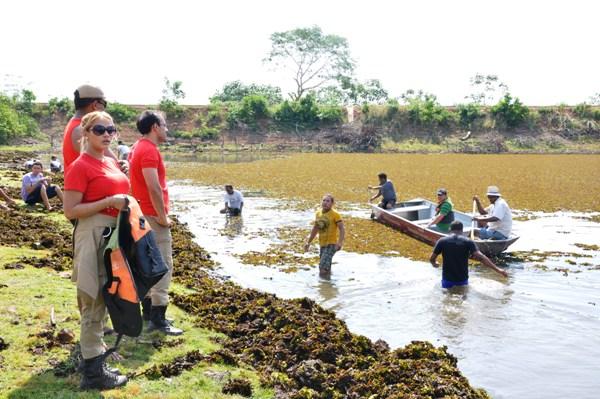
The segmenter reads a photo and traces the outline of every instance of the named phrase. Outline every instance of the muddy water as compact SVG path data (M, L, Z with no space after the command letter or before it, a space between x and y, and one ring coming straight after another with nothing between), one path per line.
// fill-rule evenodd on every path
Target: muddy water
M507 281L480 266L471 269L470 286L464 291L449 292L440 288L440 271L431 267L426 260L353 253L342 251L335 256L331 281L319 279L316 267L300 268L296 273L286 273L277 268L243 264L238 256L249 251L262 251L277 243L276 229L283 225L306 228L313 215L313 210L300 211L286 202L263 197L261 192L247 193L243 218L227 219L217 211L223 206L221 192L211 188L180 181L170 187L175 209L196 235L198 243L210 251L221 266L217 272L244 286L270 292L286 298L306 296L335 311L353 331L375 339L383 338L393 347L403 346L412 340L428 340L437 345L446 345L459 360L459 367L475 386L484 387L494 398L597 398L600 388L600 251L581 248L573 244L600 245L600 224L586 219L595 214L571 213L518 213L524 221L514 221L514 230L522 237L511 249L517 257L505 260L510 276ZM367 217L367 213L350 206L352 216Z

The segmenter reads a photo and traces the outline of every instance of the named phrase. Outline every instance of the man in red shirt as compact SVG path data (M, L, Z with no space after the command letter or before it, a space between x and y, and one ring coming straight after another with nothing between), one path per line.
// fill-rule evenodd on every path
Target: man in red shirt
M149 317L148 331L158 330L170 335L180 335L183 331L173 326L165 317L168 301L168 290L171 279L173 266L172 253L172 241L170 229L171 221L168 216L169 206L169 199L164 162L158 148L159 144L166 141L168 129L163 115L154 111L144 111L137 120L138 131L144 136L133 145L129 155L130 169L130 177L133 195L139 202L141 210L155 233L156 241L162 256L168 266L169 271L149 292L151 307L149 314L145 311L145 319ZM149 309L149 301L147 297L142 302L145 310Z
M104 94L100 88L89 85L82 85L75 90L74 95L75 114L69 121L64 131L63 140L63 159L65 173L69 167L79 156L81 152L81 140L83 132L80 126L81 120L85 114L95 111L104 111L107 105ZM115 159L117 159L110 149L106 149L105 155Z

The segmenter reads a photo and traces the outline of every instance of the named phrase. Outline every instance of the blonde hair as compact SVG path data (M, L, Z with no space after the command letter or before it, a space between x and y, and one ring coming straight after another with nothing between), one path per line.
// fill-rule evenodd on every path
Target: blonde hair
M83 117L81 121L81 125L84 131L89 131L96 123L100 119L109 119L113 124L113 118L107 112L103 111L94 111L87 114Z
M84 132L89 132L94 125L95 125L98 120L103 119L108 119L112 123L114 123L112 117L107 112L103 111L94 111L85 115L82 119L80 124ZM80 144L81 152L86 150L88 145L86 136L83 134L80 140Z

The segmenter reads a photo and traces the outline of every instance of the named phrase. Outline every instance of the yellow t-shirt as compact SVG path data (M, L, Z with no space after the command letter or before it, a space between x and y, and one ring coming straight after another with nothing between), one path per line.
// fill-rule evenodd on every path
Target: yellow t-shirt
M315 225L320 229L318 230L319 236L319 243L321 247L332 244L336 244L338 239L338 230L337 223L342 221L340 214L331 208L330 210L324 213L320 210L316 212Z

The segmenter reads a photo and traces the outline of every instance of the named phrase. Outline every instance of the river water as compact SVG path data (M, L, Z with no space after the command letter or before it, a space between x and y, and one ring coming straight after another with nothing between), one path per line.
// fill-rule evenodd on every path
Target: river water
M320 279L316 268L302 268L294 273L286 273L276 268L243 264L237 255L252 251L263 251L276 241L275 229L282 226L307 227L313 217L313 210L299 211L280 200L262 197L260 193L247 193L243 218L227 219L217 211L223 206L221 190L177 180L170 187L174 210L189 226L199 244L209 251L220 264L217 272L242 286L270 292L284 298L309 297L335 312L353 331L373 339L384 339L394 348L403 346L413 340L427 340L438 346L445 345L459 360L458 366L474 386L485 388L494 398L600 398L600 260L600 251L581 248L573 244L600 244L600 224L585 219L586 213L528 213L532 220L514 222L514 231L522 238L511 247L510 251L562 251L545 259L508 262L509 278L505 280L484 267L471 268L469 288L452 293L440 287L441 270L430 267L429 262L405 258L353 253L342 251L335 255L331 280ZM368 217L368 211L353 210L352 216Z

